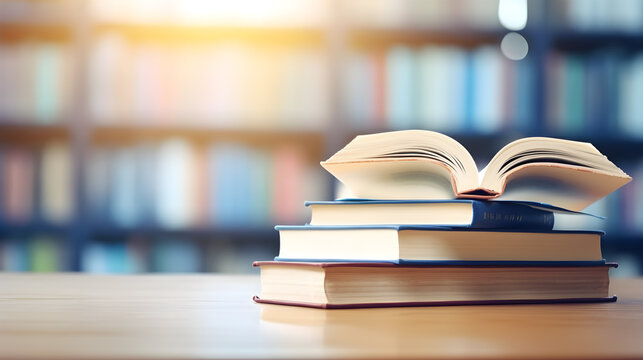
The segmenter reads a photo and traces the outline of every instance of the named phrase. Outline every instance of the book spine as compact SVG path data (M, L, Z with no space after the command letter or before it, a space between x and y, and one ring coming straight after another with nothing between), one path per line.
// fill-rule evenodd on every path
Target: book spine
M491 201L489 202L473 202L473 218L471 224L471 228L487 229L497 228L514 229L552 230L554 223L554 214L551 212L519 204L499 203Z

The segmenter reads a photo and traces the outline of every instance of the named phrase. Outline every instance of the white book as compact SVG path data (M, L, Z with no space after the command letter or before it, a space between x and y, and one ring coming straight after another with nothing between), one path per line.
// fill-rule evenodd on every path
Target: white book
M136 186L137 176L137 164L134 152L131 147L126 147L115 150L112 158L111 174L110 209L110 216L116 225L124 227L131 227L137 225L139 221L140 212Z
M187 141L178 139L171 139L160 144L158 151L158 161L156 181L157 199L156 215L158 223L162 226L170 228L176 228L187 227L193 223L196 215L194 212L196 207L195 200L194 178L195 174L193 149Z
M61 45L47 44L39 44L36 48L34 55L35 66L34 71L35 84L34 93L34 108L36 121L43 123L51 123L59 120L62 115L63 103L63 88L62 84L71 80L65 78L64 67L64 50Z
M90 53L89 70L89 111L93 118L102 123L106 123L113 122L115 117L117 117L121 109L117 100L121 89L119 82L126 81L121 72L123 65L123 56L126 51L124 42L121 37L114 35L106 35L99 38L94 44Z
M438 131L448 130L451 127L448 120L451 103L451 99L446 89L448 84L451 80L446 69L450 66L447 62L444 49L440 47L432 47L424 47L419 53L419 66L420 66L418 79L420 88L420 96L418 100L419 106L419 115L422 125L427 128Z
M412 127L416 116L415 111L415 101L417 97L415 89L416 70L414 53L410 48L402 46L395 46L389 50L386 56L386 93L387 115L390 127L394 129L403 129Z
M473 94L475 94L473 104L473 111L474 117L473 125L476 130L483 133L491 133L500 130L502 123L502 96L503 82L502 77L503 57L496 47L485 46L474 51L473 56L474 77L473 82Z

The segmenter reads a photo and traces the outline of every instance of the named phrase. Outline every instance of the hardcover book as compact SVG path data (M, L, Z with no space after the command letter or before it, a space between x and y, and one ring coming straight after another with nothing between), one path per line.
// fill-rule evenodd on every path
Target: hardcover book
M485 263L490 262L512 264L527 262L547 263L554 262L570 262L574 265L604 263L600 246L602 232L582 231L520 231L498 230L460 229L435 226L385 225L371 225L367 226L277 226L280 236L280 251L276 261L377 261L399 263L420 263L424 264Z
M554 213L558 214L588 216L587 214L567 210L544 204L531 202L487 201L469 199L447 200L374 200L346 199L334 201L308 201L305 205L311 208L311 218L310 225L368 225L387 224L410 225L440 225L477 228L551 230L554 225Z
M261 268L261 295L254 298L255 302L325 308L377 307L476 304L547 303L572 302L603 302L616 301L616 296L610 296L608 270L613 264L590 266L533 266L404 266L382 263L308 263L256 262L252 265Z
M537 201L572 210L579 211L629 182L632 178L603 156L592 144L553 138L537 137L520 139L505 146L494 156L486 167L479 172L472 157L462 145L448 136L435 132L423 130L405 130L358 136L342 149L321 164L328 171L347 186L356 198L377 199L442 199L465 198L490 199L499 197L504 200Z

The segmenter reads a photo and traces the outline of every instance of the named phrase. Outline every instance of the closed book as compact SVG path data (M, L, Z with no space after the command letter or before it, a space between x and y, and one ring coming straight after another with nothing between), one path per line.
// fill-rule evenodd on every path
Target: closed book
M71 152L67 145L55 142L46 145L43 151L40 166L41 175L39 179L40 183L40 202L42 214L45 220L55 223L63 223L70 219L73 212L73 181Z
M164 227L171 228L184 228L193 224L195 219L195 211L194 180L195 172L193 160L194 149L188 142L181 139L172 139L162 143L158 149L156 170L157 174L155 186L157 192L156 203L156 217L159 224Z
M252 265L261 268L261 295L254 297L255 302L324 308L342 308L443 305L588 302L603 302L616 301L616 296L610 296L608 270L616 264L606 264L594 266L499 266L406 266L382 263L312 263L256 262Z
M2 164L3 185L1 201L3 208L3 215L7 221L22 222L26 222L34 215L35 190L34 181L37 168L36 163L36 156L33 152L22 149L12 149L7 151Z
M136 185L137 179L137 166L136 159L131 148L126 147L115 150L112 159L110 193L109 197L110 211L110 218L117 226L124 227L132 227L139 223L139 217L141 213L139 207L141 203L137 197L137 189Z
M572 265L587 264L602 264L603 260L600 245L602 232L584 231L525 231L462 229L436 226L387 225L371 225L367 226L277 226L280 236L280 251L277 260L344 261L382 261L398 263L477 263L500 262L515 264L525 262L547 263L552 262L572 262Z
M43 236L39 236L31 239L28 246L29 258L29 270L35 272L53 272L62 270L60 265L61 261L62 250L58 241L54 238Z
M333 201L309 201L304 204L311 208L311 218L310 225L371 225L386 224L409 225L415 224L426 225L442 225L477 228L552 230L554 225L555 212L561 214L588 215L583 213L574 212L544 204L531 202L493 201L484 201L468 199L452 200L360 200L346 199Z
M412 50L406 47L398 46L389 50L386 57L386 72L387 76L386 83L387 86L386 91L387 115L390 128L401 129L412 127L415 116L414 112L415 106L414 102L416 96L414 86L416 76L414 54Z
M502 121L502 80L503 56L497 49L489 46L485 46L474 51L472 55L473 77L473 87L475 95L473 99L473 112L474 116L472 125L475 131L482 133L492 133L501 129Z
M56 121L61 115L62 105L63 89L64 77L64 49L61 45L47 44L39 44L34 53L34 76L35 80L34 89L35 117L38 122L43 123L50 123Z
M210 163L210 179L212 186L210 197L211 210L210 215L212 222L219 226L238 226L248 218L251 204L249 191L251 180L250 164L252 155L250 150L240 145L229 143L220 143L212 146L209 151Z
M345 63L345 67L342 84L344 93L343 98L344 99L343 106L344 110L347 114L350 127L356 129L363 129L369 127L370 123L374 117L375 109L373 105L375 100L374 57L361 53L356 52L349 55Z

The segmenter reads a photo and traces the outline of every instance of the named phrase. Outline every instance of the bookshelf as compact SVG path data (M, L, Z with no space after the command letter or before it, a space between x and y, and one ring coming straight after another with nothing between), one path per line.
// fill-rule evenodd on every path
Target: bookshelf
M607 254L630 253L643 263L643 228L642 183L636 180L643 170L643 126L636 97L643 89L634 79L643 80L643 31L631 16L612 9L603 15L583 10L581 1L530 1L528 26L518 32L529 44L528 56L519 62L505 59L498 46L508 31L498 22L497 1L450 1L425 3L410 1L312 1L306 5L288 0L269 10L243 1L226 7L219 1L196 9L172 0L160 1L153 7L143 1L23 0L24 6L0 7L0 53L42 60L33 68L43 77L65 74L31 90L43 93L34 106L0 102L0 163L14 156L27 156L28 166L14 165L22 177L48 168L68 162L70 174L58 175L49 190L68 187L71 199L53 201L51 207L70 206L68 217L54 221L43 215L41 197L46 186L32 179L31 215L14 218L0 211L0 254L10 254L15 244L44 236L59 245L57 270L120 271L124 269L87 265L104 253L128 254L129 243L137 260L131 271L162 270L154 244L160 241L168 252L186 253L183 263L198 262L184 271L225 271L227 267L209 264L213 259L235 271L246 271L237 264L275 254L278 237L271 227L276 223L304 223L302 200L333 198L334 184L317 165L357 134L413 127L442 131L458 140L482 162L508 142L524 136L554 136L590 142L636 179L593 210L609 217L605 247ZM18 101L27 97L0 85L0 93ZM274 173L283 171L296 173L280 187ZM235 166L241 157L241 164L225 178L217 166ZM156 181L146 171L166 172L167 183ZM189 201L159 190L164 187L185 194ZM134 201L111 201L129 194L143 194ZM572 81L556 82L560 74L576 74ZM206 184L195 182L200 176L216 180ZM156 168L159 157L172 166ZM53 145L59 156L44 156ZM175 175L188 168L191 179ZM180 247L181 240L194 245L194 249ZM577 91L585 85L600 92ZM235 182L234 178L271 180ZM458 88L453 86L453 78L464 79ZM464 83L468 76L480 85ZM175 215L184 220L167 223ZM446 96L435 89L447 87ZM61 94L52 101L47 94ZM611 89L620 95L610 99Z

